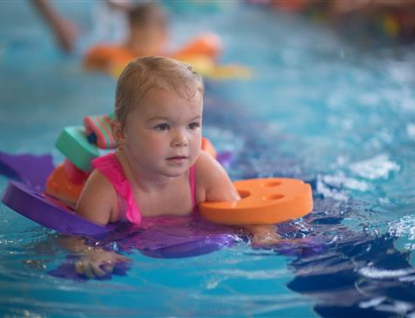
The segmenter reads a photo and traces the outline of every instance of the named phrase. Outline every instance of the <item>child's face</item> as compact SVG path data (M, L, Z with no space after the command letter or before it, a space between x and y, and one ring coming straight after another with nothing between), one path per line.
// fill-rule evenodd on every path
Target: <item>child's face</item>
M201 133L203 102L203 97L199 90L191 100L182 99L175 94L165 90L151 89L139 105L128 115L124 129L123 151L125 150L131 164L138 169L142 169L146 173L175 177L184 173L194 164L200 152L201 144Z
M145 25L137 26L131 25L131 35L133 48L139 56L147 56L161 54L165 48L168 39L167 20L164 13L161 11L154 11L151 18Z

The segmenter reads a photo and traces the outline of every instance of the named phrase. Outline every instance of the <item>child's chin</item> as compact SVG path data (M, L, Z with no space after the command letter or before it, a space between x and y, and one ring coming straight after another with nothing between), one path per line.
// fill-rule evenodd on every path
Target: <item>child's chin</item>
M168 177L178 177L182 175L189 169L187 166L182 166L184 167L169 167L169 168L164 170L164 175Z

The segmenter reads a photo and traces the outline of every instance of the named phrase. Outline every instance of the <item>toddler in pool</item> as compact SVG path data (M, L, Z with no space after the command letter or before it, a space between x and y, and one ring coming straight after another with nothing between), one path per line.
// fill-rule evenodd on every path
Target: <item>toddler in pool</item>
M151 56L159 54L164 54L168 41L168 36L167 17L163 9L158 3L146 2L134 5L111 4L120 10L125 11L128 22L128 31L127 36L123 43L118 45L101 43L92 47L86 52L84 59L84 66L88 69L100 70L110 72L119 64L125 65L130 61L137 57Z
M87 219L103 225L121 220L140 224L143 217L170 216L184 216L192 214L200 203L207 201L236 201L240 198L225 170L221 166L213 157L201 150L203 101L204 88L201 77L188 65L167 57L146 57L134 60L125 69L119 78L116 91L115 110L116 119L112 121L111 127L119 146L116 152L96 159L93 163L95 169L87 180L76 208L77 213ZM244 228L252 234L253 243L261 244L274 243L279 237L271 226L250 226ZM110 261L119 260L120 255L112 257L108 252L104 255L89 255L88 261L78 268L78 272L88 272L97 275L101 274L99 266Z

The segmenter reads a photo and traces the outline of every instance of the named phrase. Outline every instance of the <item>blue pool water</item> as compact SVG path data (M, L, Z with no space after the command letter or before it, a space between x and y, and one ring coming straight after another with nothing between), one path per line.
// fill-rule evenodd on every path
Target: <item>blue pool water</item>
M278 229L288 240L272 249L253 249L245 242L210 254L184 259L156 259L132 252L133 264L125 276L113 276L111 280L82 282L53 277L47 273L60 266L69 254L59 244L59 235L36 224L0 204L0 314L23 316L80 316L97 315L209 316L348 317L380 317L415 316L415 258L414 254L415 204L415 81L413 48L359 47L324 26L254 7L225 2L217 6L205 7L209 15L198 7L172 8L172 38L176 46L200 32L208 30L218 32L226 43L222 63L242 63L254 71L254 79L218 82L206 81L205 133L220 150L233 151L235 160L228 169L232 178L283 176L305 179L312 184L315 198L315 211L303 219L279 225ZM109 112L112 107L115 83L112 78L84 72L79 63L82 50L105 34L115 36L110 24L105 26L95 21L103 11L98 2L61 2L56 5L81 25L84 32L74 56L66 56L56 51L46 29L26 1L5 1L0 4L0 150L15 153L53 154L57 163L63 159L53 146L62 127L80 124L84 115ZM4 190L7 179L0 176L0 191Z

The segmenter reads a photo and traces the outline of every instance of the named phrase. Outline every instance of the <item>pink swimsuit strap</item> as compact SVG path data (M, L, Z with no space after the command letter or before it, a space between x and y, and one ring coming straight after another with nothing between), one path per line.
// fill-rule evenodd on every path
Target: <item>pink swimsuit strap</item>
M93 166L105 176L110 182L119 196L124 199L127 205L127 209L126 216L129 221L137 224L141 223L142 217L135 200L131 184L125 176L123 169L114 152L93 160ZM193 212L196 210L195 181L195 167L194 165L189 168L189 174Z
M138 224L141 223L141 214L135 201L132 188L130 183L126 177L123 170L121 165L115 155L115 153L111 153L107 155L102 156L92 161L93 166L99 171L109 180L117 194L123 199L124 199L127 205L126 217L130 222Z

